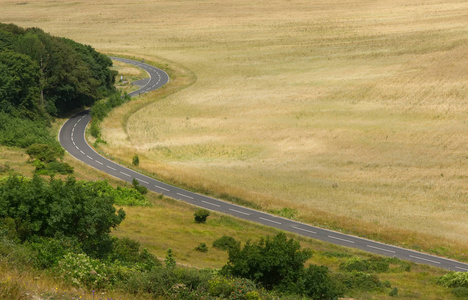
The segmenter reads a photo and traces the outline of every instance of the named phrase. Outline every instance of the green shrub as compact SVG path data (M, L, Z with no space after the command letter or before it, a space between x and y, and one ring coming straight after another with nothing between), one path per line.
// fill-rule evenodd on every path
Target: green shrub
M240 247L240 242L238 242L232 237L228 236L224 236L214 241L212 245L214 247L222 250L226 250L226 251L232 248Z
M452 294L459 298L468 299L468 288L464 287L456 287L451 290Z
M127 237L122 238L113 238L113 250L108 259L110 261L114 261L118 260L124 265L134 267L141 270L150 270L154 267L162 265L157 258L153 255L147 251L147 249L140 250L140 243L131 239Z
M372 274L368 274L363 272L354 271L346 274L341 274L337 276L338 280L344 284L347 289L351 290L355 289L367 291L372 291L381 289L382 284L377 276Z
M90 133L94 138L99 139L101 135L101 131L100 124L99 120L95 119L93 119L90 124Z
M449 287L454 288L461 287L468 288L468 272L451 272L439 278L439 283L446 287Z
M114 284L126 281L126 279L135 271L127 267L116 264L106 264L97 259L93 259L84 254L80 254L68 253L60 260L58 264L54 269L55 273L59 275L66 282L76 287L83 287L101 289L107 288Z
M207 219L210 214L210 212L208 210L204 209L198 209L194 214L194 218L195 222L200 224L201 223L205 223Z
M133 165L138 166L139 166L139 157L136 153L133 157L132 162Z
M132 183L133 188L141 194L144 195L148 193L148 189L145 187L140 185L139 181L137 179L133 178Z
M358 258L351 258L348 260L340 264L340 270L350 272L354 271L363 272L370 271L382 273L380 272L388 272L390 267L389 268L389 263L386 259L380 258L374 258L365 260Z
M326 257L346 258L352 257L352 255L347 253L339 252L326 251L321 254Z
M65 153L63 148L62 147L58 147L47 144L41 144L35 143L33 144L27 148L26 153L30 156L32 160L37 159L43 162L52 162L57 160L58 159L62 159Z
M81 252L80 245L76 240L68 238L63 238L61 239L55 238L37 237L37 236L32 238L28 244L35 254L33 258L35 266L42 269L54 267L67 253L77 253Z
M211 296L218 297L222 299L259 299L258 291L256 293L256 285L251 281L247 279L242 278L230 277L226 277L218 275L214 275L208 282L209 286L208 291Z
M397 297L398 295L398 288L394 287L389 293L389 296L393 297Z
M208 250L208 248L206 244L204 243L200 243L195 249L196 251L203 252L207 252Z

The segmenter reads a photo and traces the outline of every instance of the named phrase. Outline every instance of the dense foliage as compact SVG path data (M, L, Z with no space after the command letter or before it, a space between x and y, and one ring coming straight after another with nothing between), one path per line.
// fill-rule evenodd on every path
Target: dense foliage
M104 193L91 182L80 182L71 177L64 181L57 179L52 179L48 182L35 175L31 180L18 176L11 176L0 184L0 219L10 218L15 221L15 230L19 239L24 241L33 236L52 237L66 237L76 240L87 254L97 257L105 257L109 251L111 243L110 231L124 220L125 214L122 209L116 211L113 205L115 200L111 195Z
M34 119L43 119L48 114L53 115L62 114L79 107L92 105L95 101L114 92L114 81L115 71L111 71L112 61L107 57L95 51L92 47L80 44L68 39L56 37L50 35L37 28L24 29L12 24L0 24L0 110L16 117Z

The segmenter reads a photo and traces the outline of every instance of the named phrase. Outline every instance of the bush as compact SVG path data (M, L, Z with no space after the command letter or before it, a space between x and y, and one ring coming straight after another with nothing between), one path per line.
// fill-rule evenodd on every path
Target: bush
M453 288L451 292L457 297L459 298L463 298L468 299L468 288L464 287L456 287L458 288Z
M204 243L200 243L195 249L196 251L203 252L207 252L208 250L208 248L206 244Z
M208 290L210 296L218 297L222 299L259 299L258 291L256 293L256 285L251 281L247 279L241 278L231 277L227 277L216 275L211 278L208 282L209 285Z
M135 271L131 269L117 264L111 264L107 265L99 260L90 258L85 254L78 254L68 253L59 262L57 267L54 268L55 272L67 282L76 287L83 287L100 289L104 289L116 283L124 281Z
M248 241L243 248L231 248L229 251L229 259L227 264L221 270L222 274L236 276L246 278L261 284L268 289L272 289L278 287L286 287L296 284L303 274L305 261L313 255L309 249L301 250L299 242L292 239L288 239L284 233L280 233L273 237L268 236L255 243Z
M126 237L120 239L116 238L113 239L113 249L112 253L109 257L108 261L115 261L117 260L128 266L133 266L139 269L144 270L150 270L154 267L162 265L157 258L153 255L147 251L147 249L140 250L140 243L131 239Z
M29 243L30 248L34 251L35 255L33 258L35 263L36 267L43 269L50 268L58 264L59 260L61 260L66 254L71 253L77 253L81 252L81 250L78 241L68 238L63 238L61 239L41 237L33 237Z
M137 179L133 178L132 183L133 188L141 194L144 195L148 193L148 189L145 187L140 185L139 181Z
M398 288L394 287L389 293L389 296L394 297L398 296Z
M53 162L60 158L61 159L63 158L64 154L64 150L63 148L50 145L46 144L41 144L35 143L28 147L26 151L26 153L30 156L32 160L37 159L43 162Z
M439 283L446 287L450 287L454 288L461 287L468 288L468 272L451 272L439 278Z
M139 166L139 157L136 153L133 157L132 162L133 165L138 166Z
M370 291L379 290L382 286L382 284L377 276L372 274L368 274L363 272L354 271L346 274L341 274L341 279L337 276L339 281L341 281L345 286L348 290L357 289L366 291Z
M207 219L210 214L210 212L208 210L204 209L198 209L194 214L194 218L195 222L200 224L201 223L205 223Z
M95 119L97 120L92 120L90 126L90 133L94 138L99 139L101 135L101 130L99 120Z
M226 251L232 248L240 247L240 242L238 242L232 237L228 236L224 236L218 239L213 242L212 246L221 250L226 250Z
M378 258L371 259L365 260L358 258L351 258L348 260L340 264L340 270L351 272L354 271L362 272L371 271L380 273L389 271L389 263L386 259Z

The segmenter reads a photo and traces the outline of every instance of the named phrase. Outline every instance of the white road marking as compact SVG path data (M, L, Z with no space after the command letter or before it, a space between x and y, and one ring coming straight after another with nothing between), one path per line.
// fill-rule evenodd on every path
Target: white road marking
M176 193L179 195L190 199L195 199L193 197L182 194L180 193Z
M352 241L336 237L328 235L329 238L331 238L347 242L352 243L354 243L354 241Z
M72 140L74 136L73 132L72 131L71 138Z
M455 268L466 271L468 271L468 269L467 268L463 268L456 266L455 267Z
M168 189L155 185L155 187L169 192L169 189Z
M115 171L116 171L116 169L112 167L108 166L106 166L106 167Z
M309 230L301 228L294 226L292 226L293 228L307 232L311 233L316 234L316 232Z
M77 123L75 123L73 127L74 129L76 127Z
M76 145L73 139L72 141L74 146L76 147Z
M230 211L232 211L242 214L247 215L251 215L248 213L244 212L229 208Z
M201 202L203 202L203 203L218 207L220 207L220 205L212 203L202 200Z
M96 162L102 165L103 165L103 163L99 161L96 160Z
M93 160L93 158L88 155L86 155L89 159Z
M366 245L367 247L379 250L388 252L392 253L396 253L395 251L386 249L373 246L369 245Z
M125 173L121 171L119 171L120 173L126 176L131 177L130 175Z
M260 219L274 223L278 224L282 224L282 223L268 219L260 217L259 216Z
M422 260L427 261L438 264L439 264L441 263L433 260L432 260L424 258L418 257L419 256L408 255L411 257Z
M84 156L85 154L81 149L80 151Z
M148 182L141 179L136 179L139 181L144 183L149 184Z

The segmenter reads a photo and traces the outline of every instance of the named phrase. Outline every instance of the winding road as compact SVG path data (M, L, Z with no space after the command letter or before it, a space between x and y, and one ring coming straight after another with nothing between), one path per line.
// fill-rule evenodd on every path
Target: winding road
M60 131L59 138L61 145L75 158L95 168L130 183L134 178L150 190L172 198L184 201L193 205L232 216L308 237L343 246L355 248L378 254L442 268L454 271L468 271L468 264L441 257L373 241L367 239L320 228L237 205L185 190L148 177L118 164L100 155L90 147L85 138L85 129L91 118L88 109L74 116L65 122ZM164 71L139 61L112 57L111 59L131 64L141 68L148 72L150 79L142 88L128 95L133 96L148 92L159 88L169 81L169 76Z

